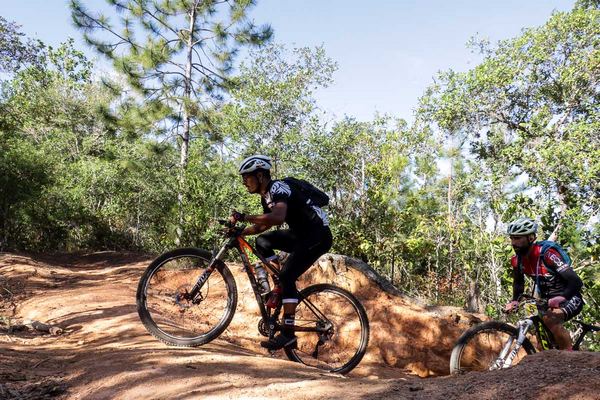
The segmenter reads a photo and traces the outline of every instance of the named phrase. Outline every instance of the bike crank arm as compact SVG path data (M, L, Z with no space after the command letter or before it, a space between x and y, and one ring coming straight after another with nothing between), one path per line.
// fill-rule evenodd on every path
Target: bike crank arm
M329 333L331 329L334 326L329 322L328 322L322 326L312 327L296 326L294 327L294 331L299 332L316 332L321 334L324 333Z

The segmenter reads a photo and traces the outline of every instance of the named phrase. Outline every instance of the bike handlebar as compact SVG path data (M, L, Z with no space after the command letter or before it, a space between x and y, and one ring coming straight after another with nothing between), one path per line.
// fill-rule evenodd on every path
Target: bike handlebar
M525 294L521 294L518 298L516 307L510 310L502 310L503 313L508 314L517 312L520 309L525 308L529 304L535 304L538 310L542 312L546 311L549 307L548 306L548 299L539 299L532 296Z
M234 237L241 236L242 233L245 227L245 225L237 225L237 220L236 222L232 222L228 220L219 219L218 222L223 226L229 229L223 232L225 236L230 237Z
M532 303L536 304L538 307L547 308L548 308L548 300L546 299L542 299L536 298L530 295L525 294L521 294L523 295L520 295L517 301L519 302L519 306L521 306L521 304Z

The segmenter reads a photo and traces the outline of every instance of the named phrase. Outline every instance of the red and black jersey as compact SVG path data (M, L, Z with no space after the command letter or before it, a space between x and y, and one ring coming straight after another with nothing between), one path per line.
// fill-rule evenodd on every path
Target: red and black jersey
M549 248L541 258L541 252L542 246L537 243L532 245L531 249L527 255L520 257L512 256L511 263L515 276L523 274L531 277L534 281L539 282L539 286L540 292L543 298L550 298L556 296L563 296L571 290L567 291L569 284L569 278L574 272L569 264L555 248ZM519 259L522 263L519 267Z

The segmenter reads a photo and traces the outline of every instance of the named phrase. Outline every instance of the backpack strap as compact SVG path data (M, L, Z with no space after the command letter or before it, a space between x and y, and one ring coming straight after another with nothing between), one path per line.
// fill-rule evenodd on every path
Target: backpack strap
M516 254L517 260L517 267L519 271L519 273L523 274L524 272L522 260L522 257L518 254Z
M524 270L523 266L522 257L518 254L516 254L517 265L516 267L520 274L524 274ZM536 273L536 277L534 286L531 291L531 296L535 297L536 288L537 288L539 284L537 275L537 271Z

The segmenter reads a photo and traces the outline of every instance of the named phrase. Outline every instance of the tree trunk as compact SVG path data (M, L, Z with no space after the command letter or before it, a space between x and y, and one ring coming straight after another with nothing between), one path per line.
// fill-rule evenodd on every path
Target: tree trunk
M453 289L453 265L454 245L454 241L453 237L454 231L453 227L454 225L452 209L452 190L453 168L453 161L451 158L450 167L448 180L447 201L447 208L448 216L447 220L448 226L448 231L450 236L449 240L448 269L448 276L447 276L449 287L451 293Z
M191 119L188 107L191 100L193 48L195 28L196 12L195 7L192 7L189 15L190 19L190 23L189 34L187 40L187 47L186 62L184 84L184 91L182 108L183 114L183 125L182 132L180 136L181 140L180 157L178 183L178 208L179 216L177 230L176 245L180 247L183 234L183 228L185 223L184 212L185 173L188 162L190 141Z
M467 312L479 312L481 303L480 298L480 287L479 283L477 279L469 281L469 290L467 302Z
M361 159L361 184L360 188L361 208L361 222L362 226L366 226L366 215L365 210L366 210L365 181L365 160L363 156Z
M8 247L9 229L9 219L10 205L5 203L0 210L0 251L4 251Z
M560 219L552 233L547 240L557 241L560 231L562 227L562 219L565 217L568 210L567 198L567 194L568 190L565 186L559 183L557 186L558 196L560 211Z

